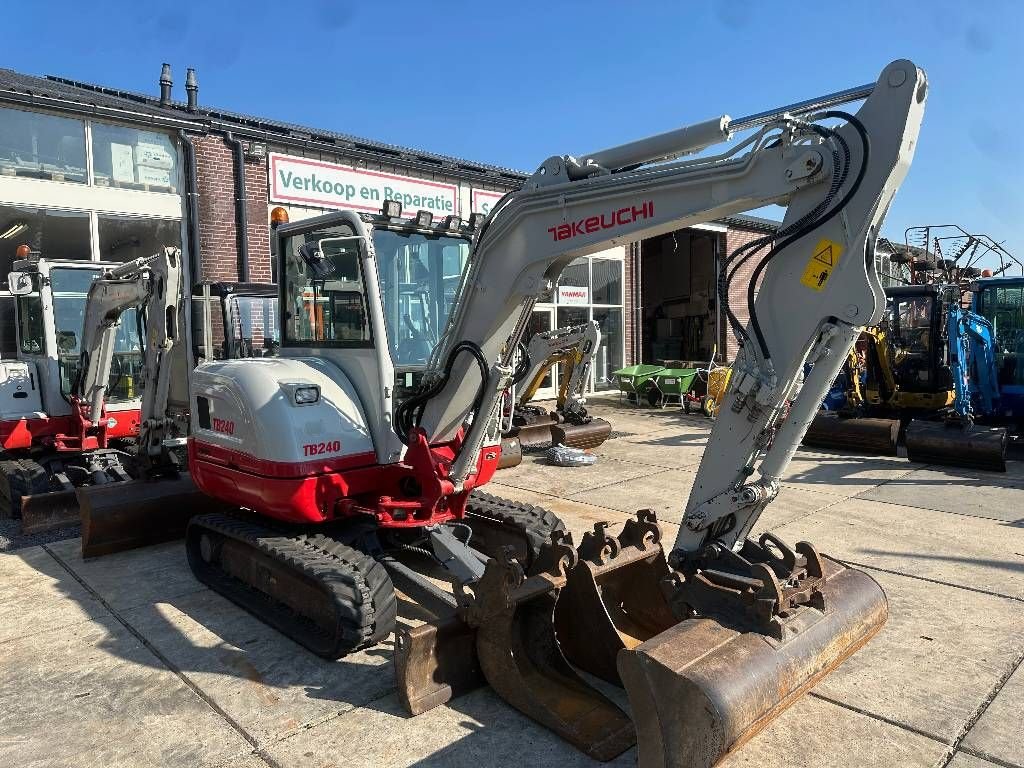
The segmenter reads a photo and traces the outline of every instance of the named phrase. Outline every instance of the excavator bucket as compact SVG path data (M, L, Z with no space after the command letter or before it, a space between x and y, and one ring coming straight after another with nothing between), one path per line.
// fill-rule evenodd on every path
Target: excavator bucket
M900 424L899 420L872 418L844 418L834 414L820 412L813 420L803 439L803 444L808 446L890 456L896 456Z
M181 473L177 477L130 481L83 487L76 489L82 524L82 557L95 557L172 540L183 537L189 520L195 515L224 511L226 505L199 492L188 473Z
M908 424L905 435L908 460L1002 472L1006 471L1007 432L1005 428L973 426L966 428L956 423L934 422L915 420Z
M516 434L524 451L539 451L558 445L583 449L591 449L600 446L609 436L612 430L611 423L604 419L594 418L584 424L574 424L558 420L557 414L551 413L546 417L540 417L518 427Z

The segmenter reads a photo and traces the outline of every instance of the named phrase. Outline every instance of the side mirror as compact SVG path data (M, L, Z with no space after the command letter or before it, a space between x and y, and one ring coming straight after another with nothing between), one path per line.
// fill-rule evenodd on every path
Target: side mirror
M302 245L299 249L299 256L307 266L310 276L315 280L323 280L334 272L334 264L324 256L323 252L320 247L320 243L309 242Z
M13 296L23 296L34 292L35 286L32 273L13 271L8 274L8 289Z

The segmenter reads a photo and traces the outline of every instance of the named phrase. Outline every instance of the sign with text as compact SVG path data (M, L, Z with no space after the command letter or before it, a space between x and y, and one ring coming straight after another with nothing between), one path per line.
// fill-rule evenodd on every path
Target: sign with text
M458 189L456 185L401 176L279 154L270 154L269 159L270 199L275 202L291 202L320 207L375 212L379 211L384 200L399 200L403 207L403 217L409 218L418 210L428 210L438 217L458 214Z
M559 285L557 291L557 300L559 305L588 305L590 302L589 287L583 286L567 286Z
M503 197L504 193L487 190L473 189L471 196L471 213L478 213L489 214L495 203Z

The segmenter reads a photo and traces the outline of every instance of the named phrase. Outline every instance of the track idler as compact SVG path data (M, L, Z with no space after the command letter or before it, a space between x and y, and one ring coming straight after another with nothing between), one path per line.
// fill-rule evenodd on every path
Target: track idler
M807 430L803 439L803 444L808 446L890 456L896 456L900 424L899 420L872 418L845 418L832 413L819 412Z
M967 427L958 422L933 422L914 420L908 424L905 434L905 441L908 459L915 462L932 463L1002 472L1006 471L1007 432L1005 428L972 425Z

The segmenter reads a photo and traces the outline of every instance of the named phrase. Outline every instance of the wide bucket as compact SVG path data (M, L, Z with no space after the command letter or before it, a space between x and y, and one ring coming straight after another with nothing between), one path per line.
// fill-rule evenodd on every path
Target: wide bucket
M226 510L224 504L200 492L187 472L176 477L147 480L137 480L76 488L82 523L82 557L94 557L182 538L191 516Z
M831 413L819 413L812 422L803 439L803 444L807 446L871 454L891 456L896 456L900 424L898 420L871 418L843 418Z
M883 626L889 610L882 588L866 574L825 559L824 611L806 604L790 612L780 641L768 633L745 631L708 618L687 619L633 648L621 650L616 664L631 704L638 745L639 768L709 768L761 730L819 680L867 642Z
M916 462L931 463L1001 472L1006 472L1007 431L1003 428L973 426L965 430L959 424L914 420L906 427L905 440L908 459Z
M612 430L611 423L606 420L594 417L590 422L583 424L572 424L565 422L553 425L551 429L551 441L553 445L564 445L570 447L582 449L592 449L599 446L608 439Z

